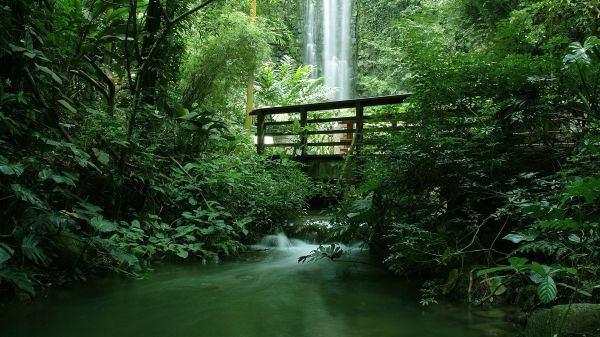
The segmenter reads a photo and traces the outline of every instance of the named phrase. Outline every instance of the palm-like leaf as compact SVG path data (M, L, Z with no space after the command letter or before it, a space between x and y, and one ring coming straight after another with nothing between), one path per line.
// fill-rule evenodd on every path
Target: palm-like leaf
M22 239L21 245L21 249L24 255L29 259L33 261L37 264L41 264L45 266L50 262L49 258L45 253L39 246L39 239L32 234L29 234Z

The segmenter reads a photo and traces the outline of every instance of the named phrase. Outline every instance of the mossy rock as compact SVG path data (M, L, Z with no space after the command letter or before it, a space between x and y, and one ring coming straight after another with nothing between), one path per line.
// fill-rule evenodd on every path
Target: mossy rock
M562 305L555 306L550 309L545 309L535 312L528 320L525 332L525 337L552 337L556 335L560 337L600 337L600 304L582 304Z

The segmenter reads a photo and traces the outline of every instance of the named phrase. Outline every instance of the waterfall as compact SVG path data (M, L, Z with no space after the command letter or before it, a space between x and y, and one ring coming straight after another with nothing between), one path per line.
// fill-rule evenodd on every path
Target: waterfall
M324 77L326 85L337 90L329 98L338 100L351 98L353 92L351 83L352 71L352 43L351 32L352 0L305 0L305 16L304 41L305 48L304 63L313 65L322 72L318 74ZM317 39L319 32L321 40L319 45ZM320 14L320 21L317 20L317 14ZM317 72L312 74L317 77Z
M306 0L305 11L305 16L304 39L305 43L304 50L304 64L311 65L315 67L312 74L313 79L317 77L317 53L316 34L315 9L315 3L311 0Z

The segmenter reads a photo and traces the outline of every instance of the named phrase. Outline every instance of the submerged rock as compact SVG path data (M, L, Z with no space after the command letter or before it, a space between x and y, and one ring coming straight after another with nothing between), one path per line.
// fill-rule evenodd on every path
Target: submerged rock
M558 305L549 309L545 309L535 312L528 320L525 332L525 337L551 337L557 335L561 337L600 337L600 304L589 304L580 303L569 305Z

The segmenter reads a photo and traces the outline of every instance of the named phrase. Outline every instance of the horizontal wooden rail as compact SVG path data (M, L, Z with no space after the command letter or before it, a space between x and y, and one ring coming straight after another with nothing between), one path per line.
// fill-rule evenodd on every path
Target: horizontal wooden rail
M327 123L330 122L356 122L356 116L350 117L339 117L325 118L307 119L307 124ZM292 120L293 121L275 121L265 122L265 126L291 125L292 125L296 122L301 123L298 119L297 121ZM372 116L364 116L363 120L368 120L372 118Z
M257 116L261 114L271 115L280 114L296 113L301 111L302 109L307 112L314 111L333 110L340 109L355 108L359 104L364 107L399 104L404 102L407 98L411 96L411 93L405 93L396 95L371 97L338 101L334 101L299 105L295 105L276 107L259 108L251 112L250 115Z
M347 146L351 145L351 141L340 141L338 142L308 142L307 145L310 146ZM265 144L265 147L294 147L298 146L298 143L276 143L272 144Z
M253 111L249 114L257 117L257 152L263 154L265 147L293 147L301 151L302 156L307 156L307 147L342 146L349 147L353 140L343 139L337 141L313 142L308 142L308 135L324 135L343 134L352 135L356 140L355 148L358 152L358 145L362 137L365 122L374 117L364 114L364 108L367 107L398 104L403 103L411 94L362 98L356 99L297 105L262 108ZM313 118L308 119L309 112L345 109L355 108L355 116ZM314 130L307 130L308 124L335 123L347 125L345 129ZM270 144L265 143L265 136L277 137L299 136L299 142L286 142ZM289 131L275 132L266 132L267 126L284 126L287 125L300 125L301 131L297 132ZM284 121L266 121L266 115L299 114L299 119ZM382 131L395 129L395 122L391 128L373 128L372 131ZM378 116L378 121L389 119L384 116Z
M350 141L341 141L337 142L310 142L306 144L309 146L313 146L317 147L322 146L322 147L327 146L350 146L352 142ZM266 144L263 146L268 147L292 147L294 148L298 146L298 143L291 142L288 142L284 143L280 143ZM363 144L374 144L374 142L372 141L364 141L363 139Z
M310 135L320 135L341 134L347 134L356 132L356 129L342 129L338 130L334 129L332 130L323 130L309 131L305 132L305 134ZM265 136L293 136L298 135L298 133L292 132L267 132L266 131Z
M357 130L353 128L351 129L338 129L324 130L306 131L306 135L318 135L341 134L346 134L355 133ZM404 126L386 126L388 127L367 128L362 130L364 132L381 132L404 129ZM292 131L286 131L284 132L265 132L265 136L291 136L300 135L296 132Z

